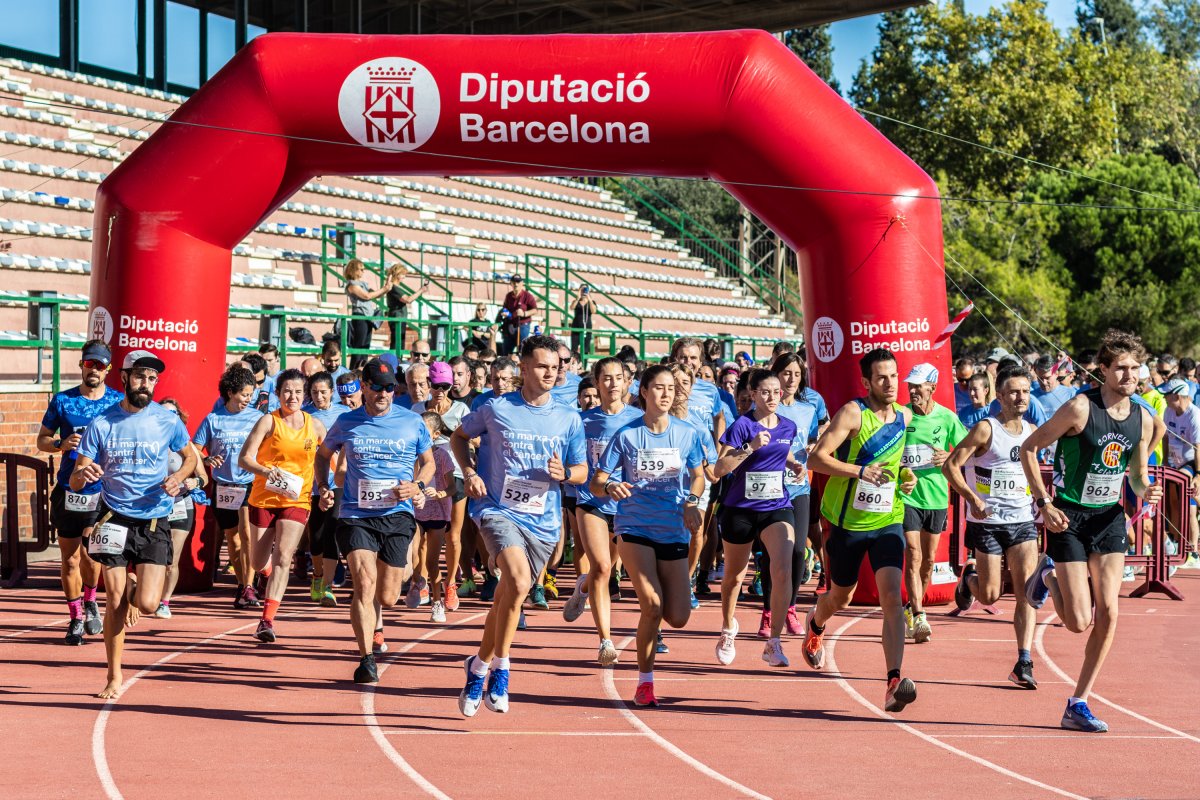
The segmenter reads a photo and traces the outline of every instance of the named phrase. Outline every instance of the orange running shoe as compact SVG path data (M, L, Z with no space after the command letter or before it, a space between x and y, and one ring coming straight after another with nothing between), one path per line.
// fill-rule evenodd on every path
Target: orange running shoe
M804 655L806 660L813 669L820 670L823 666L825 654L823 646L823 634L818 634L812 630L812 621L815 611L815 606L806 614L805 625Z
M444 602L446 610L450 612L456 611L459 607L458 587L454 582L442 581L442 598Z
M385 641L383 630L378 630L374 632L373 643L373 653L383 653L387 651L388 647Z

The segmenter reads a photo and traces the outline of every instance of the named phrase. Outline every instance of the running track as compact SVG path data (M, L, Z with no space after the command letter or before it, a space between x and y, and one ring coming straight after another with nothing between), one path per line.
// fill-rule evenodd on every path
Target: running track
M493 798L558 797L853 798L903 796L955 800L985 792L1001 798L1196 798L1194 766L1200 758L1200 708L1195 701L1200 650L1200 572L1179 572L1176 579L1189 601L1123 598L1120 630L1091 708L1113 728L1107 736L1061 732L1057 723L1082 653L1082 637L1070 634L1043 610L1034 655L1039 691L1019 691L1004 680L1014 661L1010 600L1000 602L1003 617L933 615L934 641L906 649L905 673L918 681L920 700L895 720L878 710L883 691L878 615L856 608L830 622L829 662L821 675L803 668L799 639L785 641L792 669L768 669L760 660L761 642L743 634L734 666L719 667L712 656L717 604L707 601L684 631L666 631L672 654L661 657L655 677L663 708L643 710L625 706L637 679L631 653L612 671L594 665L595 639L585 617L567 626L556 603L550 612L533 612L514 652L512 712L463 720L455 709L463 658L477 638L484 606L467 600L444 627L428 623L428 609L392 611L388 617L389 653L381 658L381 682L371 690L347 682L354 665L347 609L318 609L294 586L279 618L280 643L265 647L250 638L257 615L231 610L225 592L178 598L173 620L143 619L127 641L124 695L111 705L90 696L104 684L103 649L98 639L78 649L60 645L66 620L54 568L36 570L31 589L0 593L0 727L4 752L0 798L186 798L285 797ZM629 599L615 604L616 642L627 647L636 607ZM749 606L738 614L743 631L756 629L757 612Z

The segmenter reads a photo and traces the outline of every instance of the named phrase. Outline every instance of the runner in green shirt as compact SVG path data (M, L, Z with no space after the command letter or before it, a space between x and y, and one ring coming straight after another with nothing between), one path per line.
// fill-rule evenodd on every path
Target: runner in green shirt
M941 535L946 528L949 499L948 483L941 470L950 450L966 437L967 431L953 411L935 402L934 398L939 372L932 364L922 363L913 367L906 379L909 390L911 415L907 428L901 464L915 471L919 479L913 493L904 499L904 525L906 544L904 579L908 600L904 610L907 637L920 644L929 641L932 633L923 607L924 596L929 587Z

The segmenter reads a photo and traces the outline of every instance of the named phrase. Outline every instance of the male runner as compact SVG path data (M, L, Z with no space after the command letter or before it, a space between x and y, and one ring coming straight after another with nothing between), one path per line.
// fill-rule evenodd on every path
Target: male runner
M968 502L967 547L974 551L974 559L966 563L954 595L959 609L966 611L974 598L984 605L996 602L1002 593L1003 560L1007 561L1014 586L1023 587L1038 557L1037 534L1029 485L1020 462L1020 447L1035 428L1023 418L1031 399L1031 378L1024 367L1006 365L998 373L998 398L1001 403L1001 415L987 418L976 424L943 464L941 472L953 490ZM1036 690L1031 651L1037 615L1022 593L1018 591L1013 621L1017 642L1017 661L1008 679L1015 685Z
M345 477L335 536L340 550L346 557L353 579L351 618L361 660L353 675L354 683L375 683L379 679L373 649L373 638L378 620L376 606L392 608L398 600L415 526L413 499L424 496L425 482L432 480L435 467L429 432L421 417L392 403L396 377L392 369L375 358L363 365L363 406L338 416L318 450L315 465L315 483L321 487L321 508L332 508L336 497L329 478L329 462L336 452L345 463Z
M1045 425L1034 432L1021 446L1022 463L1038 508L1042 510L1047 532L1047 549L1024 587L1031 606L1040 609L1048 595L1052 596L1056 613L1071 632L1082 633L1091 627L1074 695L1069 698L1060 724L1063 728L1088 732L1106 732L1109 726L1093 716L1086 702L1116 632L1119 596L1127 544L1126 519L1121 500L1127 466L1130 489L1147 504L1156 505L1162 497L1161 485L1149 483L1147 457L1157 440L1154 416L1130 400L1137 390L1139 365L1147 357L1140 338L1111 328L1103 337L1097 361L1103 382L1064 404ZM1037 452L1056 443L1053 499L1041 481Z
M911 468L918 477L917 487L904 501L904 528L907 547L903 581L909 597L904 610L907 636L917 643L927 643L933 635L923 607L923 598L929 587L941 535L946 527L949 493L947 483L940 470L949 455L948 451L966 437L967 431L955 413L933 400L940 373L932 364L922 363L913 367L906 379L909 389L912 417L907 428L901 466Z
M900 469L910 411L895 403L899 386L896 360L890 351L877 347L859 360L866 397L850 401L838 411L808 460L812 469L830 476L822 497L821 514L832 526L827 542L829 589L807 614L804 657L815 670L824 666L823 632L831 617L850 604L864 556L869 556L876 581L883 617L882 638L887 676L884 711L899 711L917 699L915 683L901 675L905 636L901 597L905 543L903 528L904 504L895 491L911 494L918 480L913 472Z
M152 401L155 385L166 366L155 355L142 349L125 354L121 374L126 396L89 424L80 444L70 484L73 493L100 481L100 514L89 540L88 553L102 567L106 592L106 605L103 628L108 668L107 684L97 697L114 698L120 693L122 681L121 665L125 626L135 624L140 614L152 614L157 610L172 557L172 543L167 519L186 478L195 472L197 456L181 418ZM180 470L168 474L169 451L182 458ZM127 593L127 566L134 566L135 581Z
M122 393L105 385L104 381L110 368L111 350L102 340L91 340L84 345L79 364L82 371L81 385L52 396L36 440L39 452L58 454L60 458L55 485L50 497L50 511L59 543L61 563L60 571L62 588L66 597L70 619L64 642L69 645L83 645L84 636L100 633L102 629L96 598L101 569L88 555L82 544L90 534L98 516L99 486L94 483L84 486L80 492L69 491L68 482L76 463L76 450L89 423L121 399Z
M499 568L501 575L477 653L465 659L466 683L459 697L459 710L464 716L473 717L482 701L494 712L508 711L509 653L519 619L522 601L552 555L562 530L561 481L581 485L588 477L581 415L551 398L559 368L559 343L553 337L537 335L522 341L520 353L522 390L493 398L465 418L451 437L451 449L463 472L472 515L492 557L489 570ZM475 459L470 456L469 442L485 433Z

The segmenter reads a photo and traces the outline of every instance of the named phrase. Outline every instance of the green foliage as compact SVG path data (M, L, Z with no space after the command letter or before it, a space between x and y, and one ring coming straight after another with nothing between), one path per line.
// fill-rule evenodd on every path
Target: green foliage
M840 94L841 88L833 73L833 48L828 24L813 27L788 31L784 36L784 42L808 67Z
M1196 58L1200 53L1200 0L1164 0L1151 11L1148 24L1163 53L1169 58L1187 62Z
M1130 0L1083 0L1077 6L1076 17L1080 30L1095 44L1103 44L1106 40L1109 45L1136 46L1143 40L1141 25L1137 12Z

